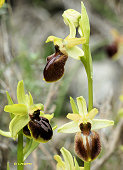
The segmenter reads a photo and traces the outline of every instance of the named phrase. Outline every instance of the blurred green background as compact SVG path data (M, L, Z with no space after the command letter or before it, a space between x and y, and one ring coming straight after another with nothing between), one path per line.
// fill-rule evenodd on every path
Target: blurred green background
M52 43L44 44L49 35L52 35L64 38L69 34L69 28L63 23L62 14L66 9L71 8L81 12L80 0L7 0L3 7L0 10L0 117L0 129L7 131L10 120L8 114L3 111L4 107L7 103L6 94L6 90L9 92L14 102L17 102L16 95L16 88L18 81L23 79L26 92L30 91L34 99L34 103L43 103L45 106L45 113L55 113L55 117L51 123L59 126L68 121L65 116L72 111L69 102L69 96L71 96L75 99L79 96L84 96L87 100L87 77L83 65L79 61L69 58L65 66L65 72L63 78L57 82L53 83L46 83L43 79L43 72L46 62L46 58L54 52L54 47ZM122 105L118 97L123 93L123 0L84 0L90 20L91 30L90 44L93 58L94 82L94 106L100 110L99 115L101 118L112 119L116 122L114 127L108 128L99 132L102 136L102 151L99 160L106 154L107 146L110 151L110 137L113 133L120 122L120 118L117 114ZM25 170L33 169L36 170L51 170L55 169L56 163L52 156L55 154L60 154L60 148L63 146L70 151L74 156L74 135L57 134L55 130L53 139L46 144L40 144L38 149L30 156L26 162L32 162L33 166L25 166ZM123 142L123 136L121 130L117 144L111 155L104 162L98 169L102 170L106 170L110 169L115 170L121 170L123 166L123 152L118 148ZM0 166L2 166L3 156L6 151L5 160L9 160L11 169L17 169L13 162L16 162L16 153L17 141L0 136ZM109 57L106 49L116 41L116 37L112 33L112 29L115 29L122 41L119 41L117 52L115 56ZM92 169L99 162L96 159L92 165ZM83 163L77 158L81 166Z

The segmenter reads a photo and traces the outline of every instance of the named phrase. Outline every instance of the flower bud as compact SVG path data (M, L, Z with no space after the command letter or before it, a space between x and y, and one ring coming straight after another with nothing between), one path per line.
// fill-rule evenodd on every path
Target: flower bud
M80 128L81 132L77 132L75 137L74 148L75 146L75 151L78 157L84 161L86 161L86 162L94 160L99 154L101 150L101 145L100 138L98 133L94 131L91 131L91 124L88 122L87 124L83 124L83 123L80 124Z
M23 129L23 133L28 137L33 137L36 141L45 143L45 142L49 141L52 137L53 133L53 131L48 119L44 117L39 116L40 114L40 110L38 110L34 112L33 115L30 115L31 120L29 121L28 126L26 125Z
M64 19L65 24L67 25L70 23L68 21L72 22L75 26L76 27L78 27L80 16L81 18L81 14L77 11L72 9L67 9L69 10L64 11L63 15L62 15Z
M66 54L64 54L60 51L58 46L55 46L55 48L56 52L50 56L47 57L47 63L45 67L43 72L45 81L49 82L53 82L58 80L63 76L64 72L64 66L68 57Z

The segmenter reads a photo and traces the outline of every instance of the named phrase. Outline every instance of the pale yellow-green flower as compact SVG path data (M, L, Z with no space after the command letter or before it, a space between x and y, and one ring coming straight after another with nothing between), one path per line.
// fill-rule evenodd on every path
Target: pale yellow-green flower
M79 167L78 162L77 162L75 157L74 156L74 160L71 154L68 150L63 147L62 147L60 151L61 151L62 155L63 155L64 161L62 159L59 155L55 155L54 158L57 162L56 170L84 170L84 167Z
M84 98L82 96L78 97L77 98L77 107L72 97L70 98L70 102L72 107L73 113L68 113L67 118L73 121L70 122L65 124L58 129L58 132L65 133L75 133L80 131L80 127L78 126L82 123L85 124L88 122L92 123L91 124L91 130L103 128L113 125L114 125L114 121L105 119L95 119L94 117L97 115L98 111L96 108L94 108L89 112L87 112L86 102Z
M5 132L1 130L0 129L0 134L7 137L11 137L16 140L18 132L26 126L30 122L31 118L35 112L39 110L40 116L41 116L48 119L49 120L53 118L53 113L52 115L44 114L43 109L44 111L44 107L43 104L35 104L33 103L33 99L31 94L29 91L29 94L25 94L24 90L24 86L23 81L19 81L17 88L17 96L18 104L14 104L8 92L7 93L8 105L5 106L4 109L5 112L9 112L11 117L11 121L9 125L9 128L10 132ZM35 139L34 137L34 140L39 141L39 139ZM31 138L33 137L31 134Z
M79 60L81 59L79 58L84 56L84 53L82 49L77 46L77 45L86 43L86 38L83 36L82 36L79 38L76 37L76 28L79 27L79 21L81 17L81 14L78 12L72 9L69 9L65 11L62 16L63 16L64 21L66 25L68 25L70 30L70 34L64 39L53 36L49 36L46 41L46 43L52 41L56 47L56 45L58 46L60 51L64 54L69 56L75 59Z

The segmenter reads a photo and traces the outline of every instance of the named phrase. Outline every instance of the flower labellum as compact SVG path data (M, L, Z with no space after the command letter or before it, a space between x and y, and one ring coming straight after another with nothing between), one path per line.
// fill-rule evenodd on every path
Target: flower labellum
M75 151L78 157L84 161L88 162L94 160L99 154L101 150L101 145L100 138L98 133L94 131L91 131L91 125L88 121L87 124L83 124L83 123L80 124L80 128L81 132L77 132L75 138L75 144L74 142L75 147Z
M49 141L52 137L53 133L53 131L48 119L44 117L38 115L40 115L40 110L38 110L34 112L33 115L30 115L31 120L29 121L28 125L27 125L23 128L23 132L26 136L30 138L32 136L36 141L45 143L45 142Z
M66 54L64 54L60 51L58 46L56 44L55 49L55 53L50 56L47 57L47 63L45 67L43 72L45 81L49 82L53 82L58 80L63 76L64 72L64 66L68 57Z

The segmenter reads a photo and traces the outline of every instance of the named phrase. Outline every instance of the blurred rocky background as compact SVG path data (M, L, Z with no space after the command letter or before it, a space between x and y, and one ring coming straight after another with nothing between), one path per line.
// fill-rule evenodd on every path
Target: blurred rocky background
M7 103L6 94L7 89L15 102L17 102L16 95L16 88L18 80L24 80L25 90L31 92L35 102L40 102L45 104L45 113L55 113L55 117L52 124L60 126L61 125L68 121L65 117L68 112L71 112L71 108L69 102L69 96L75 98L82 95L87 99L87 80L84 68L80 62L70 58L68 60L65 67L65 73L63 78L57 82L51 84L43 81L43 72L46 62L46 57L54 52L54 47L52 43L45 44L45 41L49 35L59 36L57 37L65 38L69 33L68 27L63 23L62 14L67 8L72 8L80 12L81 10L81 0L8 0L0 10L0 117L0 129L8 131L8 125L10 120L8 114L3 111L4 107ZM123 142L123 120L118 115L118 110L123 106L118 97L123 93L123 0L83 0L87 10L90 19L91 29L91 33L90 44L93 58L94 92L94 107L99 108L99 115L101 118L112 119L116 121L114 127L104 129L100 131L102 142L102 151L98 159L92 163L92 170L106 170L110 169L115 170L122 170L123 164L123 152L119 147ZM74 139L74 135L57 134L55 130L53 139L46 144L40 144L38 149L31 154L26 162L33 162L31 166L25 166L25 170L35 169L36 170L55 170L56 163L53 158L53 154L60 154L60 148L63 146L74 154L74 149L73 145ZM9 160L11 170L17 169L13 162L16 162L16 153L17 141L0 136L0 169L3 170L6 168L6 162ZM77 158L81 166L83 162Z

